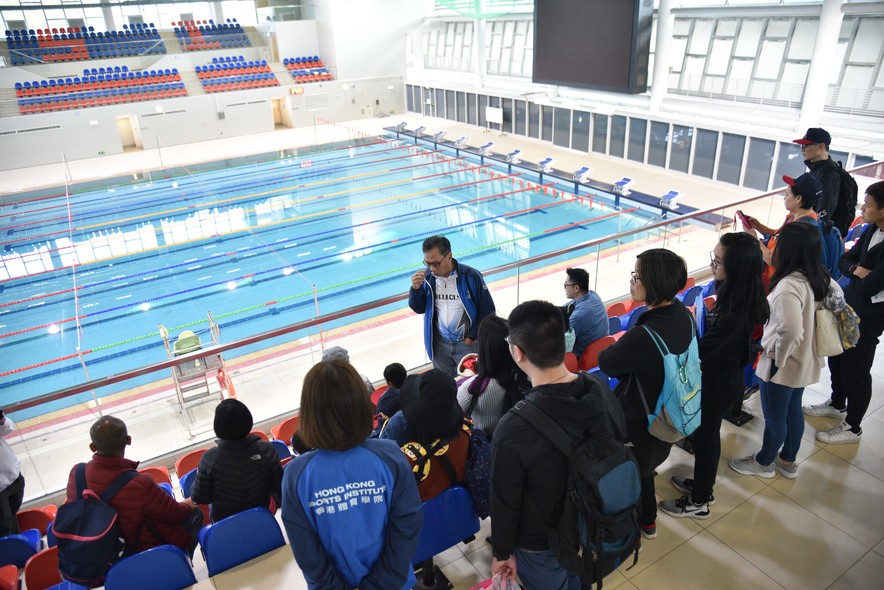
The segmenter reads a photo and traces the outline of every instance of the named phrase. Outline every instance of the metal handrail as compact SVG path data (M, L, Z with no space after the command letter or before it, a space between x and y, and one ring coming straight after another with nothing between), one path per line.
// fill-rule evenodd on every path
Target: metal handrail
M180 356L64 388L5 407L7 413L26 409L127 380L182 364L309 328L318 325L402 301L409 297L406 292L315 317L311 319L279 327L233 341L205 348ZM604 237L594 239L554 251L495 267L482 273L486 277L506 272L525 266L609 242L701 217L718 211L771 197L785 189L779 189L730 203L699 210ZM855 174L864 170L879 167L878 174L884 173L884 164L874 163L850 171Z

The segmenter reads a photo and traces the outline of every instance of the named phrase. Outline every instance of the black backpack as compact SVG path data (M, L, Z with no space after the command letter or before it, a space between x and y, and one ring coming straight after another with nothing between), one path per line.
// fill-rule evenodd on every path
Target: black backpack
M53 532L57 540L59 560L59 570L63 578L90 587L102 586L106 574L111 565L122 557L126 548L117 521L117 512L108 502L139 473L134 470L126 471L117 477L106 489L100 497L86 487L85 462L77 466L76 475L77 499L66 503L59 508L53 526Z
M842 236L846 236L849 230L851 224L856 216L856 210L858 202L858 186L854 178L843 167L841 161L836 161L836 167L839 177L839 191L835 211L831 214L831 219L839 230Z
M573 438L557 424L551 416L528 400L517 403L513 412L529 423L567 457L568 477L563 514L549 534L549 541L560 565L580 577L582 584L589 585L596 583L601 590L603 578L616 569L632 554L633 564L637 563L640 537L637 509L641 494L641 480L637 464L629 448L609 432L587 430L581 439ZM609 388L590 386L588 396L599 390L611 396ZM581 379L596 379L592 376L581 374Z

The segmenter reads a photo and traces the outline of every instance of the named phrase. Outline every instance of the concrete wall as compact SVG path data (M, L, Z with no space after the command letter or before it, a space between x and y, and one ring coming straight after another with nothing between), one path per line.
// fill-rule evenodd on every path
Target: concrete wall
M377 111L405 113L404 79L396 76L354 80L338 80L301 86L289 86L125 104L70 111L0 118L0 170L11 170L44 164L122 153L124 140L117 128L117 117L127 117L132 121L136 137L141 137L142 148L149 149L270 131L274 130L272 99L282 99L295 127L313 125L315 115L336 122L374 115ZM292 95L290 89L304 90L304 94Z
M405 75L405 35L418 26L423 18L432 12L433 0L316 0L309 15L316 21L322 59L338 68L339 77L343 79L370 77L385 75Z

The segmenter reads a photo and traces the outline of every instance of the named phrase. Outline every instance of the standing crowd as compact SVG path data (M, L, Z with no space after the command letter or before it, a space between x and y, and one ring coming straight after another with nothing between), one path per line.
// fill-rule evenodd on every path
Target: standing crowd
M838 422L816 436L824 443L858 443L871 396L871 366L884 323L884 181L868 186L861 206L866 229L837 264L846 279L843 291L823 264L820 219L844 219L827 151L831 137L822 129L811 129L800 141L811 171L796 178L786 177L786 223L774 230L749 217L747 232L724 233L709 256L716 296L699 329L693 312L677 296L688 280L685 260L666 248L648 249L637 256L628 287L632 300L647 306L631 327L598 355L598 369L613 382L573 373L565 365L566 352L579 357L591 342L609 334L607 314L584 269L566 269L564 306L528 300L500 318L481 272L454 259L449 239L436 235L423 241L423 269L412 274L408 306L423 316L424 346L434 368L412 376L397 362L384 369L388 391L373 405L364 380L341 351L313 366L303 379L297 442L300 453L283 471L272 445L251 434L252 416L241 402L227 399L217 406L214 426L218 444L201 459L190 499L178 503L144 474L133 474L112 499L129 553L170 542L193 554L203 517L195 502L211 504L210 520L217 521L254 506L280 508L292 550L310 588L411 589L416 583L411 560L422 533L422 505L452 486L468 483L477 438L489 441L492 573L535 590L584 588L591 581L562 566L560 546L550 541L574 490L569 458L521 412L527 405L551 418L576 444L598 434L630 447L636 468L635 547L657 536L658 509L669 517L709 518L721 449L721 424L744 393L745 368L755 363L765 426L760 448L727 462L739 474L796 478L805 415L829 417ZM655 471L667 458L673 445L649 430L649 417L668 385L667 355L683 356L696 349L702 369L699 426L692 433L694 471L670 476L682 497L657 503ZM71 469L67 502L79 499L85 487L99 495L139 464L124 457L131 440L121 419L105 415L91 427L92 460ZM858 340L840 355L827 357L817 352L817 317L822 309L838 314L850 309L860 318ZM0 442L1 535L13 531L24 484L17 460L5 442ZM832 374L832 398L823 404L802 405L803 388L817 382L827 361ZM466 379L457 369L468 364L474 369ZM13 426L0 414L4 435Z

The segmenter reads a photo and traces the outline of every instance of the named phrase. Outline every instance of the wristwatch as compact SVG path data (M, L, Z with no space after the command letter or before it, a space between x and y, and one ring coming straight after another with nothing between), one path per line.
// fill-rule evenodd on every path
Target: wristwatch
M848 273L853 275L858 266L858 264L852 264L848 269Z

